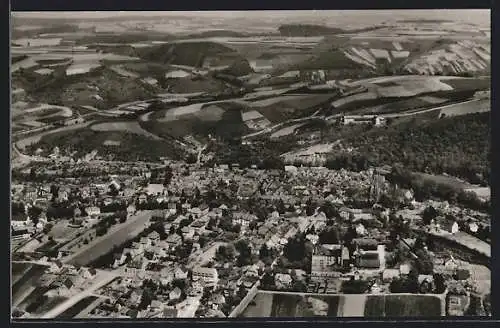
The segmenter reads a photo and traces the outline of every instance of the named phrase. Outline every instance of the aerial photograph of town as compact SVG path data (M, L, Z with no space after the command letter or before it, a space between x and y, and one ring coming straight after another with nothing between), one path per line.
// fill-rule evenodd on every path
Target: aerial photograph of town
M11 12L11 107L11 235L11 320L142 319L173 320L180 318L299 318L491 317L490 87L491 73L491 41L490 10L377 10L102 12Z

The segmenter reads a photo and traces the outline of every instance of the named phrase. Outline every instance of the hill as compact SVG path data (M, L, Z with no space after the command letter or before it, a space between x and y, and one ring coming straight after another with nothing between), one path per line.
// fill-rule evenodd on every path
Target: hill
M287 24L279 26L278 30L282 36L295 37L321 36L328 34L339 34L345 32L343 29L337 28L328 27L323 25L301 24Z
M204 31L202 32L189 34L187 38L201 38L220 37L243 37L247 36L246 34L234 31L228 30L212 30L208 31Z
M302 70L339 70L343 69L356 70L366 70L368 67L358 62L354 61L346 55L343 51L339 50L331 50L333 51L328 51L317 54L313 57L302 62L298 64L292 65L291 70L295 69Z
M156 119L146 122L141 122L141 126L148 131L163 138L169 138L182 139L188 136L194 136L197 138L205 139L210 135L219 137L228 140L237 139L251 131L245 124L242 118L242 111L246 111L247 107L241 104L227 101L213 104L208 104L203 106L197 111L185 114L180 114L173 119L166 120L160 117L166 112L157 113L153 115Z
M254 73L254 71L250 65L247 59L246 59L242 57L237 59L229 66L229 67L223 70L222 71L223 74L226 74L238 77L240 76L244 76L249 74Z
M197 67L201 67L206 56L215 56L226 53L231 53L235 52L234 50L218 43L212 42L181 42L179 43L172 43L164 44L148 48L143 48L138 51L140 57L147 61L164 63Z
M440 119L434 118L425 123L414 121L414 120L380 129L374 129L342 140L341 149L353 148L353 152L349 156L336 149L327 162L327 166L333 168L344 165L347 160L356 166L353 161L354 157L363 158L366 164L376 166L400 164L411 171L439 174L445 173L465 179L470 182L488 184L490 173L490 117L489 113L479 113ZM348 165L352 169L357 169Z

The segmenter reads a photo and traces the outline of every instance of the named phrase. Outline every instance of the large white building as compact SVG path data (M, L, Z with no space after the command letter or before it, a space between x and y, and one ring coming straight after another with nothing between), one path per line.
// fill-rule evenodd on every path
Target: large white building
M216 269L215 268L199 267L195 267L192 272L192 277L193 281L200 281L200 280L204 282L206 286L216 286L218 282L218 273Z

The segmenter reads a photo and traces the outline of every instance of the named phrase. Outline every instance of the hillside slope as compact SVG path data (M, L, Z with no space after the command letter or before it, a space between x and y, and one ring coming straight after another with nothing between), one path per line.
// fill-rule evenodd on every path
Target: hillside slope
M197 67L201 67L205 58L208 56L214 56L225 53L233 53L234 50L218 43L210 42L183 42L179 43L170 43L152 47L150 48L145 48L138 51L140 57L145 60L153 62L158 62L179 65L183 65Z

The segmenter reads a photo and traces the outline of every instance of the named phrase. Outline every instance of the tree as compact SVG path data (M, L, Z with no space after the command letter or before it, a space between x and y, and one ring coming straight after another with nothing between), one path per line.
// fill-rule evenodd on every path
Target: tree
M189 154L186 158L186 160L185 160L187 164L195 164L197 161L197 156L194 154Z
M56 185L52 184L50 187L50 192L52 196L52 200L55 200L58 196L59 191L59 187Z
M283 160L280 157L274 156L270 157L268 157L264 159L260 165L260 168L263 169L269 170L274 169L284 170L284 164Z
M111 184L109 188L111 189L108 192L109 195L114 197L117 196L118 196L119 191L117 187L116 187L114 183L112 184Z
M35 206L31 206L28 210L28 214L29 218L33 221L34 224L37 224L39 220L39 218L43 210Z
M147 308L150 305L154 298L154 294L152 292L149 288L144 288L143 291L141 298L141 300L138 306L139 311L140 310L143 310Z
M429 253L422 249L418 249L415 253L418 257L415 261L415 265L416 269L419 274L433 274L433 268L434 270L433 264L434 266L433 261L429 254Z
M440 294L441 294L445 291L446 287L445 280L442 274L434 274L433 277L434 282L435 286L435 293Z
M256 229L258 225L258 224L256 220L254 220L250 222L249 225L249 229L252 231Z
M233 246L231 245L222 245L217 249L215 258L220 261L224 261L224 262L233 260L235 256L235 250Z
M43 228L43 232L44 234L48 234L51 230L53 228L53 224L49 222L50 223L45 224Z
M338 229L335 227L330 227L322 231L319 235L319 243L322 244L338 244L340 241L340 235Z
M265 243L261 246L261 247L259 251L259 258L262 260L271 256L271 253L269 249Z
M248 265L252 263L251 249L247 241L243 240L239 240L235 245L236 250L240 253L239 254L237 258L237 265L241 267L242 266Z
M276 209L279 214L284 214L286 211L285 205L283 200L281 199L279 199L276 206Z
M369 282L361 280L356 280L352 279L354 280L343 281L341 289L342 293L347 294L362 294L366 292L368 290L369 286Z
M271 270L266 270L261 280L261 284L262 288L266 290L266 289L269 290L275 289L275 281L274 276Z
M201 248L205 247L205 246L209 240L208 237L204 236L200 236L198 242L199 243Z
M307 287L305 283L301 280L294 280L293 284L292 285L292 290L296 292L307 292Z
M339 218L340 216L340 214L336 207L330 202L326 202L323 206L320 207L320 210L323 211L328 219Z
M96 235L98 236L102 236L106 234L108 230L108 228L106 226L100 225L96 228Z
M435 219L439 214L439 213L433 206L429 206L423 211L422 216L424 224L429 225L433 219Z

